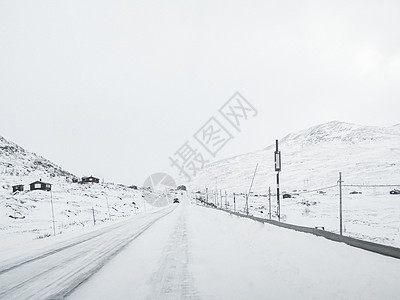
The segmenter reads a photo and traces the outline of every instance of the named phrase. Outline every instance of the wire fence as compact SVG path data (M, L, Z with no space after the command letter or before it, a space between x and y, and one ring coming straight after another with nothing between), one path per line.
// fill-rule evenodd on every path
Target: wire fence
M398 222L393 214L389 216L387 212L396 212L400 207L394 199L388 194L396 194L400 188L400 184L359 184L355 183L343 184L338 181L333 185L320 187L309 190L294 190L288 193L283 191L279 193L282 197L280 201L283 206L283 223L300 224L307 226L315 226L334 233L344 232L344 234L358 238L400 246L400 235L398 229ZM276 189L273 194L271 189L266 192L250 192L228 193L220 189L210 190L206 188L205 193L198 194L198 199L205 205L251 216L258 217L268 220L279 220L279 215ZM370 193L366 191L349 192L349 188L371 189ZM343 223L338 220L342 218L342 211L345 212ZM287 201L284 196L295 199ZM344 206L342 209L342 196L344 201ZM328 192L337 189L334 193ZM375 189L381 190L378 194ZM359 196L354 194L364 194Z

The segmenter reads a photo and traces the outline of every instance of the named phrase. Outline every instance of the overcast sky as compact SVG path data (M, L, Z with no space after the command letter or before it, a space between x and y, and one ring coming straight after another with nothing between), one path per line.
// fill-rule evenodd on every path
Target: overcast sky
M369 125L388 126L400 123L400 1L139 1L98 0L88 1L28 1L0 0L0 135L51 160L79 176L92 174L108 181L141 185L149 174L161 171L176 175L169 158L187 141L199 151L204 151L192 136L213 116L222 122L218 109L238 90L259 113L243 123L239 132L223 123L234 137L210 161L264 148L288 133L333 120Z

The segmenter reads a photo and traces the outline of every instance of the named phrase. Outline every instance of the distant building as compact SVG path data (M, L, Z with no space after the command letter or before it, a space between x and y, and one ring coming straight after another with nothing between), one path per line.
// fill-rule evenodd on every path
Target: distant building
M176 190L181 190L186 191L186 186L185 185L181 185L177 187Z
M31 191L36 190L41 190L50 191L52 185L49 183L42 182L41 179L40 181L36 181L32 183L30 183L30 189Z
M137 186L136 185L133 185L129 186L129 188L137 190Z
M16 185L12 186L13 192L20 191L24 191L24 185L23 185L19 184L21 185Z
M88 177L82 177L82 183L99 183L99 178L93 177L94 176L90 176Z
M74 183L78 183L79 181L79 179L74 177L73 179L72 177L72 182Z

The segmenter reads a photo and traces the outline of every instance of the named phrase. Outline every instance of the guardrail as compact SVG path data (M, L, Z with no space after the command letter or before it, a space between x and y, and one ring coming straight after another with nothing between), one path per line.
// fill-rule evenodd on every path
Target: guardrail
M256 217L250 215L246 215L217 207L209 207L240 217L251 219L255 221L261 222L288 229L323 237L330 240L337 242L341 242L353 247L354 247L368 251L398 259L400 259L400 248L393 247L367 241L360 240L355 238L345 236L334 233L316 228L302 226L296 225L280 222L273 220Z

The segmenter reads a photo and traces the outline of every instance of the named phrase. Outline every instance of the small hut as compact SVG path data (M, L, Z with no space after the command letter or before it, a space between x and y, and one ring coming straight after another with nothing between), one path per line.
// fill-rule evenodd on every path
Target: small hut
M24 185L20 184L18 185L16 185L12 186L13 192L22 191L24 191Z

